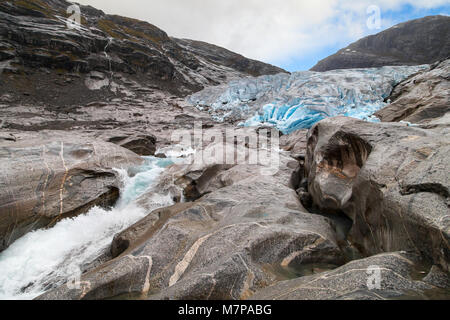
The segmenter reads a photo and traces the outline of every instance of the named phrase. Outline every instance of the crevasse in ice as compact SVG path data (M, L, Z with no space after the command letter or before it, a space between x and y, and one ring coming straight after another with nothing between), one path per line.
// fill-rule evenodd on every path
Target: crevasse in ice
M7 249L0 253L0 299L33 299L49 289L77 279L84 267L107 251L115 234L126 228L147 215L148 211L140 207L137 202L140 196L150 190L157 189L146 197L146 201L150 208L165 207L174 204L171 195L159 191L156 187L159 177L166 167L174 163L184 163L185 158L176 158L180 155L187 155L186 150L179 154L174 150L169 158L161 159L153 157L145 157L143 165L127 170L117 169L123 183L120 198L115 207L109 210L96 207L92 208L88 213L72 218L63 219L53 227L48 229L42 229L28 233L16 241Z
M327 117L342 115L353 117L369 121L380 121L372 115L386 105L385 99L389 96L395 85L417 72L428 68L428 65L420 66L402 66L360 69L337 70L320 73L307 71L288 74L267 75L254 78L250 77L233 81L228 84L215 87L210 87L188 97L187 101L198 108L203 110L207 109L215 120L220 122L245 120L239 125L248 126L254 126L267 125L274 126L286 134L302 128L309 128L315 123Z

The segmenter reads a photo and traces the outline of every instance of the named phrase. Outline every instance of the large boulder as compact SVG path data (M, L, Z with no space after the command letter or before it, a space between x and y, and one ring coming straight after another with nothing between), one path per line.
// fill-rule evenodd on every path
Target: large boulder
M112 253L116 258L82 276L77 287L64 285L42 295L39 299L101 299L115 297L162 299L242 299L250 297L257 290L282 279L287 279L313 271L315 264L325 268L333 268L346 262L339 244L333 223L325 217L308 213L301 205L295 192L290 186L290 179L294 169L290 169L292 158L281 155L280 171L272 175L262 174L264 166L239 164L215 170L209 177L216 181L228 181L223 184L203 185L210 191L193 202L177 204L168 208L159 209L115 237L112 247ZM199 172L201 177L207 170L197 166L180 167L172 172L183 171L194 179L192 172Z
M379 111L375 115L382 120L380 121L387 122L406 121L414 124L421 123L426 123L434 119L439 119L446 113L450 111L449 105L450 97L450 58L432 66L431 70L422 72L408 79L397 85L388 99L391 100L391 104Z
M308 175L308 188L316 206L324 212L335 213L343 213L353 220L350 238L366 256L384 252L403 250L412 250L448 271L450 258L450 218L449 201L450 163L449 159L450 149L448 123L436 129L424 129L391 123L369 123L346 117L337 117L324 120L315 125L308 134L308 152L306 162L306 171Z
M120 135L111 137L108 141L116 144L122 147L132 151L138 155L147 156L151 156L155 154L156 148L156 139L153 135L147 134L140 134L138 135Z
M30 231L51 225L60 219L80 214L85 212L94 206L101 206L105 207L113 205L119 196L119 177L114 168L125 168L131 165L141 164L142 159L135 154L114 144L100 141L87 142L74 136L57 139L41 136L40 138L20 140L0 140L0 162L2 169L0 173L0 250L4 249L15 240Z
M421 280L411 275L423 273L424 268L418 266L415 258L405 253L395 252L394 253L382 254L364 259L353 261L337 269L319 274L281 282L262 290L250 298L256 300L375 300L398 299L414 299L447 298L448 294L445 289L433 284L431 278L435 279L437 275L443 274L435 267L430 271L428 276ZM449 278L445 277L447 283ZM443 282L441 278L439 283Z

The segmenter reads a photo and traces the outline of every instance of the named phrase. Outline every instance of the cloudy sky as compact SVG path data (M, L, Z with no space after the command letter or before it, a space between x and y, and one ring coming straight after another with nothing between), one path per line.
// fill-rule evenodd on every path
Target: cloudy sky
M148 21L166 31L170 36L200 40L222 46L251 58L274 64L291 71L306 70L310 68L319 60L331 54L364 36L379 32L400 22L428 15L441 14L450 14L450 0L270 0L74 0L82 4L89 4L108 13L126 16ZM378 11L381 18L377 24Z

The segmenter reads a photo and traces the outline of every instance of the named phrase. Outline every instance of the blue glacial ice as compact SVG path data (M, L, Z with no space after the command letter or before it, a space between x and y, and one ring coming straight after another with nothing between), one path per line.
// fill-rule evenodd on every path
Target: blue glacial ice
M416 72L430 68L426 65L420 66L402 66L362 69L335 70L321 73L308 71L289 74L282 74L262 76L254 78L250 77L233 81L225 85L207 88L188 97L187 101L201 110L208 110L215 121L222 122L226 121L239 122L243 126L274 126L284 133L287 134L299 129L308 128L324 118L342 115L369 121L379 121L373 114L387 105L385 101L397 84Z

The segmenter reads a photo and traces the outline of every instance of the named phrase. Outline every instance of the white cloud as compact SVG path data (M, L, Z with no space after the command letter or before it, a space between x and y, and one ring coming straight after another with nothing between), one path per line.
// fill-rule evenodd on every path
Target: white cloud
M252 58L273 63L288 59L295 55L310 53L325 45L344 45L369 33L366 24L367 17L366 8L371 5L378 5L382 10L395 10L408 3L416 8L431 8L442 5L448 4L448 0L360 0L356 1L340 0L235 0L126 0L77 0L83 4L88 4L101 9L108 13L113 13L145 20L159 27L172 36L200 40L219 45Z

